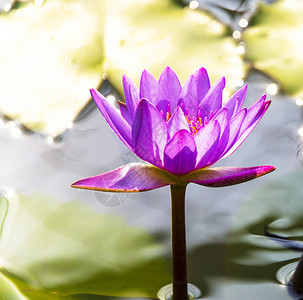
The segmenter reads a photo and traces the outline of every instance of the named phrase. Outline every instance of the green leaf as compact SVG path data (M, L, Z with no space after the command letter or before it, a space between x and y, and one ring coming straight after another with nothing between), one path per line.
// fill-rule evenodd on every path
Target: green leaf
M1 295L1 299L18 300L26 300L26 298L20 293L15 285L8 279L2 274L0 272L0 277Z
M28 128L51 135L56 136L65 129L69 121L73 120L90 98L89 88L97 87L101 79L104 56L103 45L103 34L104 10L103 0L82 1L70 0L49 0L41 7L36 7L33 3L29 3L5 15L0 15L0 79L0 111L7 116L21 122Z
M256 69L266 73L274 79L279 82L284 92L296 97L303 97L303 60L302 56L303 48L302 38L303 34L303 21L302 17L303 11L303 3L299 0L282 0L270 5L266 4L260 4L259 11L252 21L252 26L247 29L244 33L243 38L247 46L247 58Z
M119 217L108 214L98 214L91 209L78 202L60 203L51 198L38 194L30 196L16 195L9 200L8 204L0 206L3 219L3 228L0 241L1 263L0 271L30 299L73 299L74 295L83 294L140 297L154 297L160 288L171 281L169 264L162 258L162 250L144 230L127 225L124 220Z
M69 122L73 120L90 98L89 89L101 85L104 68L108 74L109 79L122 95L122 74L126 73L138 84L142 69L148 69L158 78L165 65L170 65L184 82L187 76L202 66L208 69L213 82L223 75L227 77L227 95L238 86L239 80L245 76L247 69L236 52L236 45L230 36L230 32L221 24L207 14L182 7L172 0L113 0L109 1L101 0L49 0L41 7L37 7L31 2L0 16L0 76L1 80L0 95L0 111L5 115L22 123L31 130L38 131L48 135L57 136L65 130Z
M138 1L134 0L115 0L108 2L105 35L106 59L106 70L112 83L122 91L121 78L124 72L138 84L142 70L147 69L158 78L165 66L169 65L174 69L183 83L189 74L203 66L207 68L213 81L224 75L227 77L227 87L233 91L239 79L244 77L246 73L246 68L236 52L236 47L227 29L221 24L205 13L178 6L173 1L165 0Z

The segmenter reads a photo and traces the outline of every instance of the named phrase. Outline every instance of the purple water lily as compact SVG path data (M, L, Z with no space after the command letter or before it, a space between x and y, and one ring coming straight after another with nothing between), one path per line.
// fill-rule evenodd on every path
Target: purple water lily
M139 157L149 163L131 163L106 173L78 181L71 186L79 188L117 192L136 192L149 190L168 185L171 185L172 226L173 300L179 300L188 299L186 268L185 200L186 187L188 183L193 182L204 186L217 187L227 186L247 181L268 173L274 170L274 166L261 166L245 168L228 167L208 168L213 164L229 155L235 151L258 123L269 106L270 101L265 101L265 95L249 108L241 108L247 91L247 84L239 90L222 106L222 92L225 86L225 77L220 78L211 88L208 74L204 68L199 69L195 74L190 75L182 88L178 78L171 68L166 67L162 73L158 82L147 70L142 73L139 91L131 80L125 74L123 78L123 84L126 103L118 102L120 111L107 102L106 98L96 90L91 90L91 94L99 109L110 126L125 145Z
M222 101L222 92L225 86L225 77L220 78L212 87L207 72L203 67L190 76L182 87L176 74L170 67L166 67L162 73L158 82L146 69L142 74L139 91L133 82L124 74L123 79L123 85L126 103L118 102L120 111L110 104L102 94L95 90L91 90L91 94L103 116L116 134L127 147L143 160L149 163L131 163L106 173L78 181L72 185L74 187L104 191L123 192L134 192L150 190L164 186L186 184L191 182L206 186L215 187L229 186L250 180L268 173L274 170L274 166L259 166L246 168L226 167L208 168L218 161L228 156L236 150L251 132L260 120L269 106L270 101L265 101L266 95L262 96L255 104L248 108L241 108L247 92L247 84L238 90L223 106Z

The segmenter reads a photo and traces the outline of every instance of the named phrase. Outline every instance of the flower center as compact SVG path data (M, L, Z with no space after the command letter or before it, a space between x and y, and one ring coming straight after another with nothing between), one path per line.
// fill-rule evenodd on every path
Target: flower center
M204 116L204 119L202 116L201 109L198 109L196 117L195 115L189 115L188 110L186 107L184 110L183 102L180 106L182 109L184 113L186 120L189 125L190 130L192 135L195 135L198 131L201 126L205 126L208 124L215 114L215 112L211 111L208 116ZM165 120L167 122L171 119L170 105L168 105L166 114L163 110L159 110L162 116Z
M186 115L186 120L189 124L189 126L191 130L192 135L195 135L197 132L199 128L199 127L203 125L202 118L200 117L197 118L193 116L191 117L188 115Z

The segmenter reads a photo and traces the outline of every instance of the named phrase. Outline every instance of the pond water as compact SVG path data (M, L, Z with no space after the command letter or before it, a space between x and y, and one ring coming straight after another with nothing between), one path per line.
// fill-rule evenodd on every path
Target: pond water
M2 194L0 209L1 230L0 247L0 264L1 268L0 285L4 294L8 293L12 299L83 299L149 299L156 296L157 291L163 286L171 282L170 259L170 208L169 189L165 188L138 194L115 194L71 189L70 184L79 179L110 170L123 164L138 160L116 137L97 110L93 110L81 118L56 141L28 132L21 131L16 135L16 124L3 120L0 135L1 152L0 161L1 169L0 178ZM218 189L206 188L192 184L188 187L186 205L188 257L188 280L202 291L202 299L258 300L279 299L303 299L290 288L279 283L275 274L285 265L298 261L301 251L288 248L302 248L302 180L302 137L297 133L302 124L301 109L286 96L279 94L271 97L272 105L252 134L236 152L219 164L234 166L274 165L278 168L274 173L253 181L237 186ZM263 94L271 80L257 73L250 73L247 80L249 88L245 106L250 105ZM295 247L287 240L280 239L275 236L285 237L294 241Z

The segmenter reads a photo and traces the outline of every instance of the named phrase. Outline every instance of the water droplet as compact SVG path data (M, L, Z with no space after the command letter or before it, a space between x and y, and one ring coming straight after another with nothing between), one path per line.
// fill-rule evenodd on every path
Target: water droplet
M11 10L12 6L13 5L9 2L7 3L3 6L3 11L5 12L9 12Z
M241 20L240 18L239 25L241 28L246 28L248 25L248 20L243 18Z
M46 139L47 143L49 144L53 144L54 142L54 138L52 136L48 136Z
M267 86L266 91L271 95L276 95L278 93L279 89L278 85L275 83L271 83Z
M241 37L241 32L237 30L235 31L234 31L232 35L234 39L240 39Z
M116 99L114 95L111 94L106 97L109 103L113 105L116 103Z
M298 98L297 100L296 98L296 105L299 106L303 106L303 99L302 98Z
M196 0L192 0L191 2L190 0L189 7L192 9L197 9L199 6L199 2Z
M237 54L242 55L245 53L245 49L244 45L239 45L236 49Z
M303 136L303 127L300 127L297 132L298 132L298 133L302 138Z
M71 121L69 121L66 126L67 129L71 129L73 127L74 123Z

